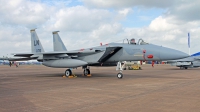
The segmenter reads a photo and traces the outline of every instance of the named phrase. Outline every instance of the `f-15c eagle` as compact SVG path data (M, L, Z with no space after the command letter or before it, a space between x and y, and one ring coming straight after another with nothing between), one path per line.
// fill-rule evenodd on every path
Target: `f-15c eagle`
M67 50L64 45L58 34L58 31L53 32L54 50L55 51L49 52L44 52L44 50L35 30L36 29L32 29L31 31L30 29L31 35L31 46L32 52L28 53L14 53L13 55L16 57L24 57L22 58L18 58L17 60L31 59L35 59L40 62L44 65L50 67L59 68L73 68L80 67L82 66L84 70L84 75L86 75L90 74L90 71L89 66L104 65L111 63L115 63L117 67L116 71L117 70L119 70L119 73L117 73L117 76L120 80L123 76L122 71L122 62L125 61L155 61L172 60L184 58L189 56L189 55L183 52L173 49L155 45L154 44L150 44L145 42L141 39L140 39L137 44L134 39L131 40L126 43L110 43L105 45L83 49L75 50ZM65 70L65 75L68 76L72 75L72 71L69 69Z

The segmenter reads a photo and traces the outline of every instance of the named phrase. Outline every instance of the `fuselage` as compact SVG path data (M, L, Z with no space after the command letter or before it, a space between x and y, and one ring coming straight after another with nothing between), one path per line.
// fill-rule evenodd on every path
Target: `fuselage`
M90 48L88 49L103 50L103 52L101 52L94 54L86 56L77 57L77 59L83 60L89 63L98 63L100 58L101 58L109 47L122 47L117 52L111 51L109 52L114 53L110 58L105 61L105 62L109 62L128 61L158 61L167 60L184 58L188 56L189 55L185 53L180 51L169 48L164 47L151 44L139 45L128 44L118 43L112 43L107 45ZM87 49L86 49L84 50L89 50Z
M164 47L151 44L139 45L132 44L114 43L109 43L111 44L85 49L81 49L81 51L85 50L87 52L91 51L91 53L80 53L76 54L76 56L69 58L70 57L64 58L58 58L53 59L55 56L51 56L51 60L44 61L43 63L45 66L54 67L64 68L71 67L75 67L91 65L101 65L105 63L104 65L115 65L116 62L123 61L157 61L168 60L184 58L188 56L187 54L180 51ZM60 56L56 55L57 56L59 57ZM74 50L77 51L79 50Z

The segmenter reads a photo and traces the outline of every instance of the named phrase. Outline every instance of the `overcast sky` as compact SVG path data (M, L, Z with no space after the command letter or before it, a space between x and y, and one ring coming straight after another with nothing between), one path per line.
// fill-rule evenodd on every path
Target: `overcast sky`
M188 53L187 37L187 33L190 32L191 38L191 53L200 52L200 46L200 0L123 0L51 0L0 0L0 56L14 53L31 52L30 33L30 29L37 28L37 33L46 52L47 51L53 51L53 44L52 31L60 31L59 34L68 50L80 49L94 46L98 46L100 42L106 43L113 42L127 38L129 39L133 38L137 39L141 38L150 43L176 49Z

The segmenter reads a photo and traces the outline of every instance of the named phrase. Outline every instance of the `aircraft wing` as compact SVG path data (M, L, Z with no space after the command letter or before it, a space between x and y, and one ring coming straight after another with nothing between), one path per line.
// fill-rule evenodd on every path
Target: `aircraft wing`
M50 55L60 55L65 54L70 56L71 55L86 54L90 54L99 52L102 50L76 50L72 51L57 51L47 52L35 53L37 54L31 53L13 53L14 56L19 57L33 58L37 58L39 54L40 55L47 55L45 56Z
M25 61L35 59L37 59L37 57L29 57L27 58L0 58L0 60L4 60L13 61Z
M77 51L60 51L46 52L40 54L49 55L54 55L61 54L74 55L82 53L84 54L85 52L85 54L90 53L95 53L100 51L98 50L78 50L80 51L76 50Z
M29 57L33 55L33 53L11 53L15 56L18 57Z

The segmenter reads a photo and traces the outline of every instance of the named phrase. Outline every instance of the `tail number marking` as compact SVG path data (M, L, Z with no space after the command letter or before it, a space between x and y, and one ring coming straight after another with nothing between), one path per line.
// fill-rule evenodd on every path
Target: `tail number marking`
M41 52L41 49L36 49L36 52Z
M39 44L39 40L34 40L34 46L40 45ZM40 48L40 50L41 50L41 49Z

